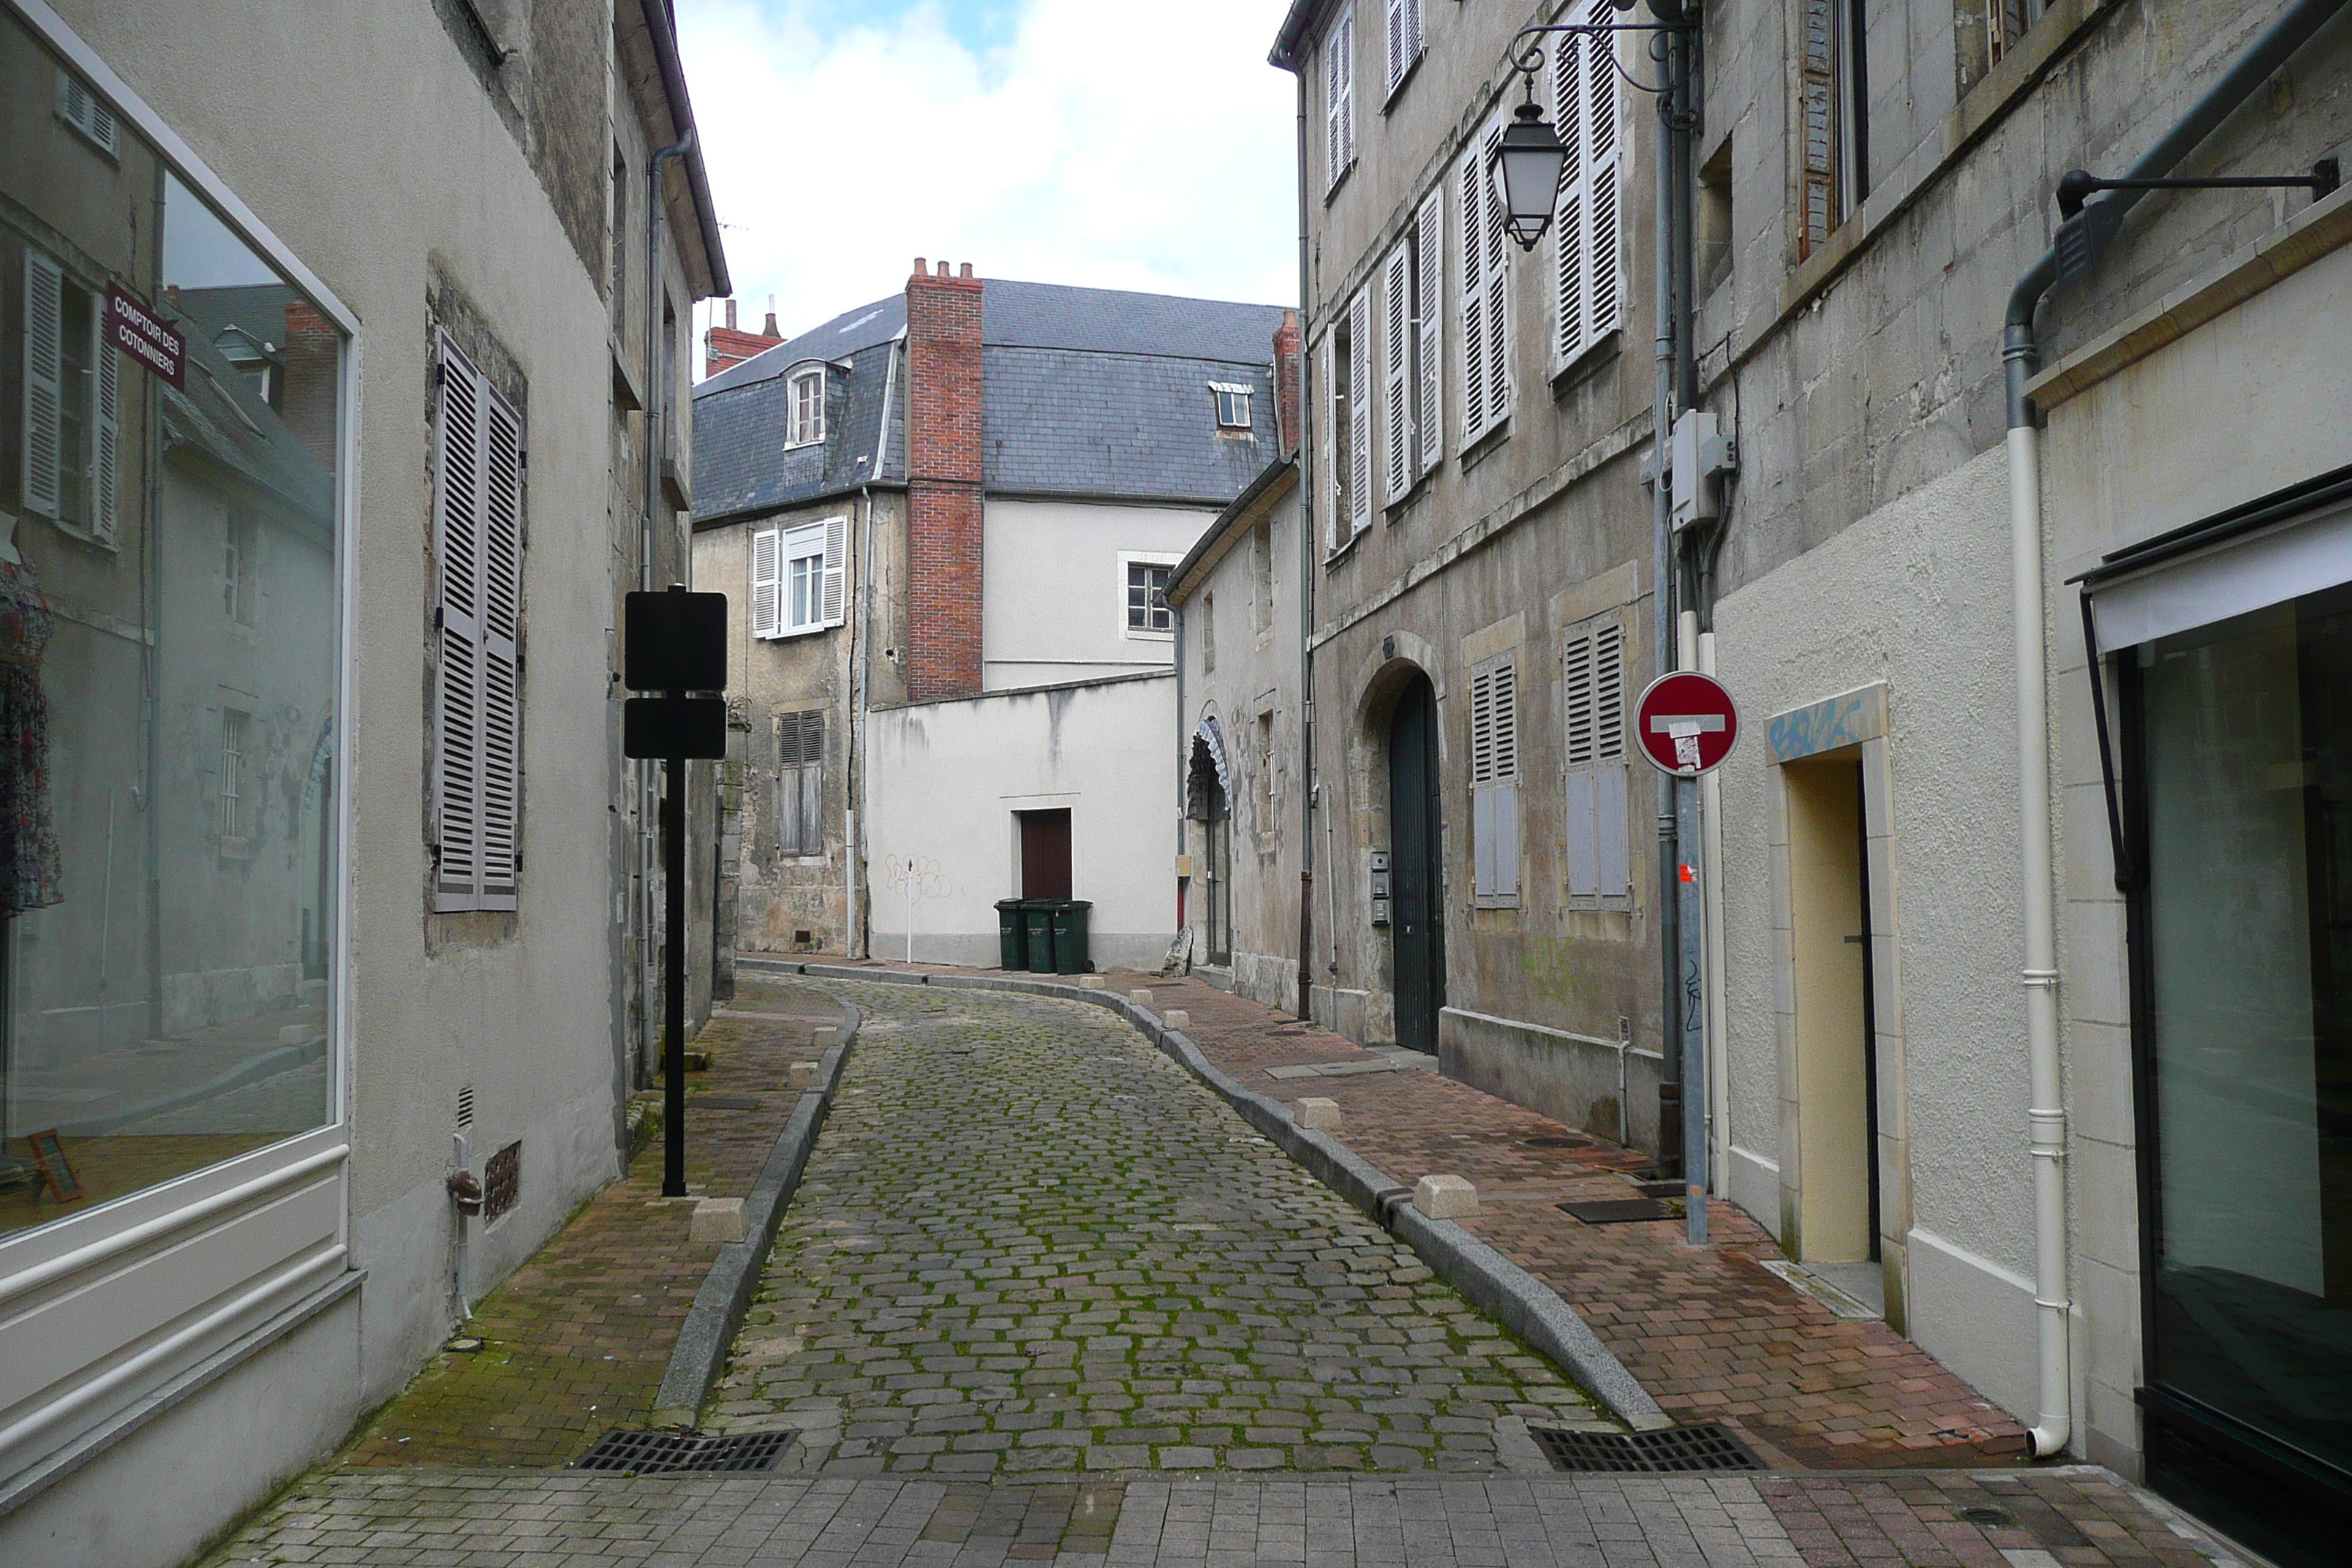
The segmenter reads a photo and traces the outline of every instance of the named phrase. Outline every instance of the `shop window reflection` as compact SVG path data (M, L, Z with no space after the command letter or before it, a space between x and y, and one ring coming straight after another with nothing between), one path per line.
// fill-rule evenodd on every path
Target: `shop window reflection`
M331 1117L328 1000L334 924L334 768L339 648L335 497L341 333L197 196L118 115L105 154L55 109L60 61L0 13L0 271L22 287L0 288L0 1236L47 1223L320 1126ZM113 343L110 289L172 329L184 342L177 385Z

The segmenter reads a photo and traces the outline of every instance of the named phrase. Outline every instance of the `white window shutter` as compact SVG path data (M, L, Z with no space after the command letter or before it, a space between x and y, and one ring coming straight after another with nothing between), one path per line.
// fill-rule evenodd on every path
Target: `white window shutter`
M1415 421L1419 435L1418 464L1422 473L1435 469L1443 460L1441 326L1444 267L1444 199L1434 191L1423 202L1416 220L1414 247L1418 327L1418 392Z
M1595 40L1580 34L1562 37L1553 55L1553 118L1567 153L1554 202L1553 220L1555 334L1552 353L1555 370L1573 360L1588 342L1587 216L1588 171L1583 100L1586 55L1606 60Z
M1406 35L1408 0L1385 0L1385 26L1384 30L1386 68L1384 94L1392 94L1402 79L1412 58L1411 43Z
M120 412L119 353L105 325L104 303L93 314L93 362L96 367L96 414L93 442L90 527L94 537L111 543L118 531L118 474Z
M1370 365L1374 357L1370 292L1359 292L1349 306L1350 354L1349 377L1349 523L1352 531L1360 531L1370 527L1372 493Z
M1572 898L1598 897L1601 885L1595 828L1597 771L1590 768L1579 768L1569 771L1566 782L1566 832L1568 857L1568 893Z
M1599 760L1621 759L1626 756L1625 708L1623 676L1624 632L1622 625L1604 625L1592 637L1592 703L1593 756Z
M1336 550L1343 539L1342 524L1345 509L1345 482L1338 462L1340 398L1336 372L1336 334L1327 332L1321 353L1321 384L1324 418L1319 421L1320 432L1318 460L1325 480L1326 512L1328 517L1327 548Z
M1473 887L1474 897L1490 897L1496 888L1496 834L1494 825L1495 791L1489 787L1476 786L1472 789Z
M1482 177L1478 183L1486 201L1486 217L1482 228L1484 263L1487 276L1485 289L1487 415L1488 425L1498 423L1510 412L1509 346L1505 214L1496 181ZM1499 121L1482 140L1477 163L1481 172L1488 167L1500 144L1501 126Z
M1496 664L1490 671L1491 753L1489 777L1496 781L1517 777L1516 663L1505 661Z
M838 626L845 622L846 535L848 518L845 515L826 519L820 594L820 620L823 626Z
M26 511L55 519L60 509L62 330L62 273L58 262L28 246L25 252L25 332L21 501Z
M435 479L435 540L437 560L438 670L433 778L435 838L438 850L434 906L442 911L480 909L482 811L479 790L484 677L480 608L482 564L480 517L482 441L479 386L473 366L445 336L441 345L439 410Z
M1480 668L1473 671L1471 685L1470 722L1468 752L1471 784L1482 786L1493 779L1493 684L1491 669Z
M1386 501L1398 500L1410 489L1415 477L1411 363L1414 338L1412 315L1414 303L1409 244L1402 241L1384 262L1382 291L1385 417Z
M1595 342L1619 327L1622 292L1619 254L1620 215L1618 202L1620 92L1613 36L1595 36L1587 44L1584 141L1586 177L1585 226L1587 342Z
M1461 164L1456 180L1459 214L1461 342L1463 374L1463 446L1465 449L1482 436L1488 422L1487 411L1486 332L1486 273L1482 236L1485 212L1484 176L1477 153L1474 151Z
M481 512L483 662L481 777L481 904L485 910L515 908L520 859L521 689L520 641L520 594L524 530L524 458L520 418L485 381L480 389L483 413L483 482Z
M1409 67L1422 54L1424 39L1423 15L1423 0L1403 0L1404 16L1404 34L1406 41L1405 66Z
M1519 893L1518 788L1515 782L1492 786L1491 830L1493 841L1492 895L1496 897L1516 898Z
M1323 60L1326 89L1326 192L1335 185L1345 166L1341 124L1341 103L1342 34L1336 26L1325 41Z
M771 529L754 531L751 540L751 631L754 637L773 638L782 633L781 580L782 565L781 530Z
M1623 762L1601 765L1591 773L1594 785L1593 835L1596 891L1600 897L1623 898L1630 889L1630 854L1628 812L1629 771Z
M1354 162L1356 155L1353 75L1356 43L1353 32L1353 16L1351 7L1343 13L1339 30L1342 84L1340 112L1342 138L1342 170Z

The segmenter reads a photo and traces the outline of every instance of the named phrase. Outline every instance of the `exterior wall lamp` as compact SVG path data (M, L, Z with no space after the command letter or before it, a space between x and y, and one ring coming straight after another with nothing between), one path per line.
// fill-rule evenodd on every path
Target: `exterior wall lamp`
M1532 252L1549 226L1569 151L1536 100L1537 79L1546 65L1543 35L1565 35L1555 51L1573 50L1580 37L1601 40L1613 32L1640 32L1654 35L1696 31L1697 22L1681 0L1650 0L1661 20L1648 23L1589 23L1529 25L1514 36L1508 58L1523 77L1528 94L1488 159L1488 172L1503 207L1505 230L1527 252ZM1639 81L1619 65L1618 73L1636 89L1655 94L1662 89ZM1619 11L1630 9L1635 0L1611 0Z

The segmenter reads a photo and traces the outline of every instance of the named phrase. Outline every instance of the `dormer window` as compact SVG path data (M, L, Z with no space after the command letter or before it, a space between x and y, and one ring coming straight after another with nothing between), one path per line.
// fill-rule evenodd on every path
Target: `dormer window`
M1211 387L1214 398L1217 425L1220 430L1247 431L1253 428L1251 405L1252 389L1245 384L1212 383Z
M818 366L794 374L789 384L788 448L821 443L824 440L824 407L825 376L824 367Z

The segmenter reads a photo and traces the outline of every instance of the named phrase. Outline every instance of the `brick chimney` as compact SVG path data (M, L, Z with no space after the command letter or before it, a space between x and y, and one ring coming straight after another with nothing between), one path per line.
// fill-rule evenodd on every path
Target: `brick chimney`
M977 694L982 688L982 283L965 263L956 278L943 260L933 274L919 257L906 288L907 441L909 563L908 692L916 700Z
M1273 376L1277 421L1278 457L1288 458L1297 454L1301 441L1302 342L1297 310L1286 309L1282 321L1273 335Z
M773 310L768 313L765 332L755 333L737 328L737 303L731 297L725 301L725 326L714 325L705 332L705 376L715 375L784 341L777 330Z

